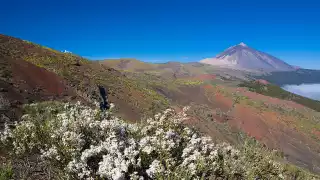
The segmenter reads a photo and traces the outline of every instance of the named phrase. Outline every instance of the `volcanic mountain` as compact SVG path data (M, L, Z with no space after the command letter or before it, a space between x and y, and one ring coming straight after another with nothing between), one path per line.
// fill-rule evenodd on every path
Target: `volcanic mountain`
M256 50L252 48L241 42L240 44L231 47L227 49L223 52L213 58L207 58L200 61L202 63L213 65L215 66L226 67L234 69L252 70L269 71L292 71L296 69L294 67L279 59L266 53Z

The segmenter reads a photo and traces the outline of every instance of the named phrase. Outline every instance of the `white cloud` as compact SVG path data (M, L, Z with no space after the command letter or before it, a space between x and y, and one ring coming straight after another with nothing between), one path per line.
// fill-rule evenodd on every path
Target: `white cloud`
M319 100L320 100L320 84L303 84L299 85L286 85L282 87L284 89L290 92L303 96L314 99Z

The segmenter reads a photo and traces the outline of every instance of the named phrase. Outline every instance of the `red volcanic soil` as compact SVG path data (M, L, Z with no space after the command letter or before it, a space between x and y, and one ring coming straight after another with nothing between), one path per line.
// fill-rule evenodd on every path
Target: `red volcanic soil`
M219 108L224 111L227 111L232 108L232 103L233 105L232 99L228 98L221 94L222 93L217 92L215 95L214 100L212 103L218 108Z
M320 143L296 126L298 121L300 121L299 117L295 117L281 114L280 112L259 110L248 105L242 104L236 104L232 110L232 99L231 92L237 92L244 96L245 96L254 101L260 100L267 104L282 106L289 108L303 108L305 107L294 102L274 98L248 91L244 88L224 88L223 91L218 90L222 87L217 86L213 87L212 85L201 86L206 90L206 94L208 98L213 105L210 106L213 110L218 108L225 112L230 111L228 119L222 119L214 114L213 115L216 122L226 122L233 128L239 129L254 137L265 144L270 148L275 148L283 151L289 161L313 171L320 172L320 169L318 170L313 169L313 165L320 167L320 158L317 152L320 152ZM217 132L217 128L210 126L210 122L202 121L201 122L193 120L189 123L202 123L202 125L195 125L201 129L201 131L208 132L214 137ZM315 130L311 132L316 137L320 137L320 132ZM228 92L229 95L225 96L219 92Z
M2 109L0 109L0 128L2 124L6 120L13 121L18 119L22 114L22 105L26 103L30 103L39 101L54 100L65 100L70 101L71 99L76 100L80 100L81 98L77 96L75 92L65 84L64 80L54 73L41 68L34 65L25 61L18 59L13 59L6 57L0 56L0 61L2 72L0 72L0 103L5 104ZM4 76L3 72L6 72L7 76ZM3 120L2 117L6 117Z
M264 85L271 84L269 82L263 79L257 79L256 82Z
M284 100L268 96L267 96L253 92L243 89L237 88L238 92L240 92L240 94L245 96L253 100L258 100L262 101L267 104L280 105L289 107L294 108L301 109L306 108L302 105L292 101Z
M231 125L235 125L246 132L249 135L254 137L259 140L260 140L268 134L268 127L263 121L259 120L260 118L254 109L249 108L242 105L237 105L234 111L233 112L233 117L235 117L236 118L232 121L228 121Z
M68 90L67 86L64 83L63 79L58 76L58 75L43 68L38 67L28 62L22 60L20 61L13 61L12 66L12 68L13 80L15 84L19 84L19 88L22 89L29 91L38 90L42 91L42 95L53 96L57 96L61 95Z
M314 165L320 168L320 158L317 153L320 149L320 145L317 141L296 128L294 125L294 121L298 121L299 120L292 117L284 116L277 112L259 112L255 109L246 105L237 104L232 113L232 118L226 122L232 126L238 128L265 144L270 148L274 148L283 151L286 156L287 156L288 160L297 165L307 168L316 172L313 168ZM319 135L319 132L313 130L313 134Z
M211 107L216 108L218 108L222 110L223 111L227 111L232 108L232 106L233 102L231 98L227 97L226 97L219 91L220 87L220 86L213 87L212 85L205 85L201 87L206 91L207 99L208 97L209 101L214 105Z
M320 131L318 131L314 129L313 128L312 133L320 139Z
M212 89L213 91L213 89L212 85L207 84L202 87L205 89L210 89L208 90Z
M193 86L195 87L189 86L184 86L186 87L181 87L180 86L179 91L172 91L168 89L162 88L164 87L158 88L160 87L154 87L155 90L160 94L168 98L169 99L171 99L173 104L188 105L191 103L204 104L211 104L207 97L205 95L204 89L198 86Z

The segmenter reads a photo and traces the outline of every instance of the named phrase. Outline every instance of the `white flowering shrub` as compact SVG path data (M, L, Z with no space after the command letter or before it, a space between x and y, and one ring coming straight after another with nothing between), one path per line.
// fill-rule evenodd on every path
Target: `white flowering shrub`
M226 143L214 144L209 137L203 136L196 131L183 125L183 121L187 118L186 112L188 108L184 108L182 112L177 113L170 109L166 110L152 118L146 120L142 123L130 124L114 116L108 111L102 112L98 109L83 106L79 103L73 104L67 104L60 105L56 104L47 107L40 104L34 104L26 107L29 113L23 116L21 122L17 123L15 128L11 130L7 127L1 135L1 142L11 149L14 156L36 153L40 154L42 159L56 168L61 170L67 179L170 179L249 179L257 178L266 179L286 179L283 166L275 161L269 156L258 155L253 152L239 151ZM263 162L263 167L259 164Z

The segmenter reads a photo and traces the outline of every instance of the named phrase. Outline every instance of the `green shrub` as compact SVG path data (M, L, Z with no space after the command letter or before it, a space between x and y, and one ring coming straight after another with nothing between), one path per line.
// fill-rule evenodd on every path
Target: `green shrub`
M269 150L253 139L248 138L238 149L226 143L214 144L210 138L202 135L194 129L186 127L183 123L187 118L186 112L188 107L178 114L171 109L167 109L162 113L155 114L153 118L134 124L127 123L116 117L110 112L102 112L98 109L86 107L79 104L62 104L54 102L28 105L24 108L27 114L22 117L23 121L17 124L16 128L1 134L1 138L16 158L18 154L23 157L34 154L40 155L43 161L48 163L57 172L56 177L67 177L71 179L99 178L114 179L128 178L137 179L141 178L162 179L285 179L293 177L297 179L311 179L317 177L307 172L281 162L277 152ZM12 175L10 168L5 168L4 174Z
M288 92L284 90L280 87L275 85L269 84L265 85L255 81L246 81L238 85L241 87L247 87L249 91L255 92L260 94L277 98L286 100L293 101L300 104L320 112L320 101L313 100L305 97Z
M7 180L12 179L13 175L13 171L11 163L8 163L0 165L0 180Z

